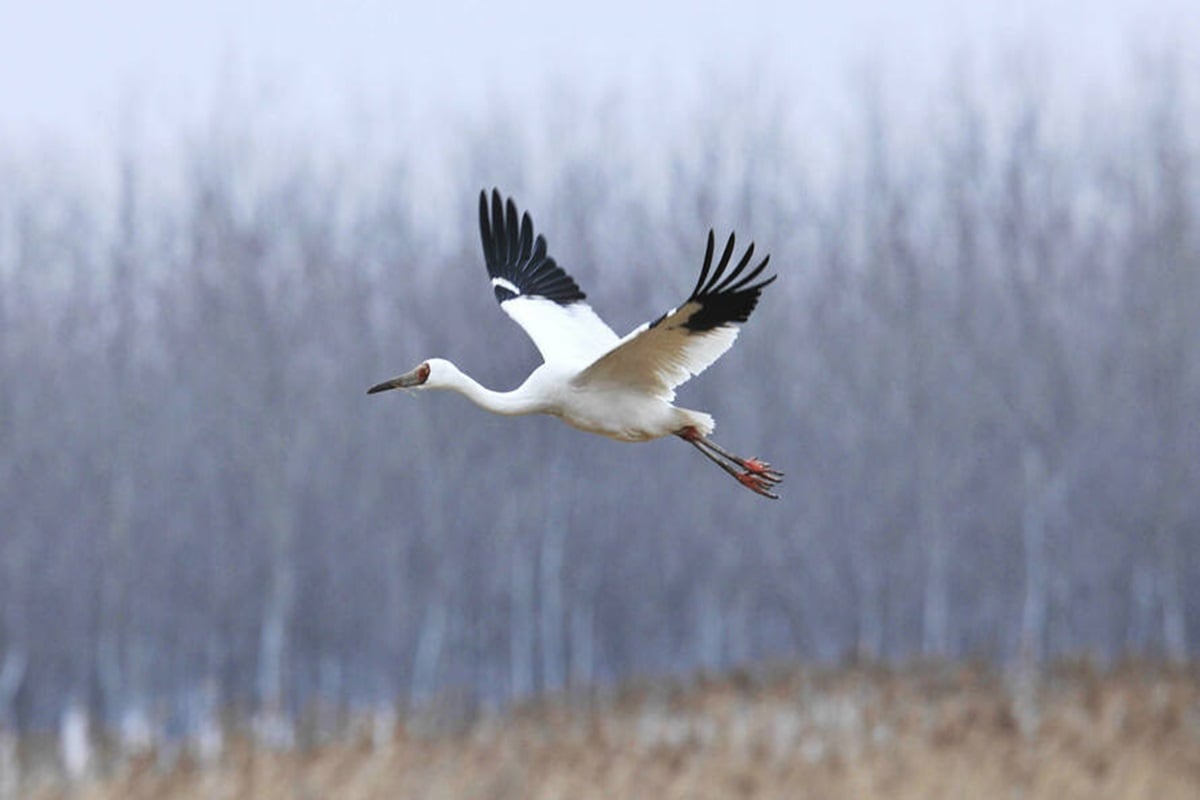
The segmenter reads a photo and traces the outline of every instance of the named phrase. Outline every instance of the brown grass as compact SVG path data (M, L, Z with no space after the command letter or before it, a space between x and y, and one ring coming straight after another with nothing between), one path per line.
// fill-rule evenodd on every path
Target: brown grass
M105 780L77 787L46 787L33 795L39 800L70 797L91 800L282 798L476 798L480 800L624 798L889 798L1048 798L1141 798L1193 800L1200 797L1200 674L1197 670L1132 666L1101 674L1083 666L1061 667L1044 674L1000 674L968 666L929 665L896 671L861 667L825 672L796 668L765 677L744 674L685 686L660 683L629 688L604 701L545 701L450 728L431 717L408 719L378 745L365 733L347 733L344 741L296 752L272 752L238 741L216 763L202 769L184 758L167 770L150 757L123 766Z

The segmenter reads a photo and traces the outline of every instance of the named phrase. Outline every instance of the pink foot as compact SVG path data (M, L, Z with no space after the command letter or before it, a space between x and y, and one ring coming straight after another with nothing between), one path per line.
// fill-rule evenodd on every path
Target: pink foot
M778 499L778 496L771 492L770 490L774 482L760 475L750 472L744 472L734 476L744 486L758 494L773 499Z
M783 476L781 472L772 468L770 464L757 458L750 458L741 462L741 466L745 469L747 473L759 477L772 484L780 482Z

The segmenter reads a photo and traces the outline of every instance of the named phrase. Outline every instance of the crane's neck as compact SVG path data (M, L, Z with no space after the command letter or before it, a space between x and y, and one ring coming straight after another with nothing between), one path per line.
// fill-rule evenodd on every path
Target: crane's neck
M535 413L544 410L544 404L536 398L532 397L525 384L512 391L500 392L486 388L454 366L447 363L448 368L443 368L435 371L436 381L431 378L426 388L448 390L460 393L484 410L503 415L519 415Z

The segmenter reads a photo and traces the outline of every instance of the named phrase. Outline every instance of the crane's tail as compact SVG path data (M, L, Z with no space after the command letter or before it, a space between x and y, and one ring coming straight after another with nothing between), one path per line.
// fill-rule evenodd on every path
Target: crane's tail
M778 499L778 495L771 490L782 481L783 473L772 468L770 464L756 458L745 459L731 453L710 440L694 428L689 426L678 431L677 435L694 446L699 451L733 477L742 485L760 495L772 499Z

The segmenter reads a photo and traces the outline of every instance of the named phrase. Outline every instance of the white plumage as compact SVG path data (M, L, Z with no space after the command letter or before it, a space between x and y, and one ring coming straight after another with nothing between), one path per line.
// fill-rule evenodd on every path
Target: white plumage
M587 303L580 301L564 306L542 297L519 295L501 302L501 308L527 332L547 364L561 364L582 367L592 362L618 344L618 337ZM492 282L497 285L502 278Z
M728 452L708 439L715 425L709 414L673 406L676 387L705 370L731 347L763 290L776 276L755 282L769 261L769 255L747 272L754 250L753 243L728 273L735 238L731 234L717 264L713 266L715 238L710 230L702 271L691 296L679 306L620 339L589 306L574 280L547 255L544 237L535 236L528 212L519 217L514 203L493 190L490 209L486 192L480 194L480 232L492 288L503 310L527 332L545 361L517 389L506 393L486 389L445 359L429 359L410 372L370 388L369 393L393 389L445 389L459 392L486 410L507 415L542 413L556 416L577 429L626 441L644 441L674 434L687 441L753 492L775 499L771 489L783 475L758 459L745 459Z

